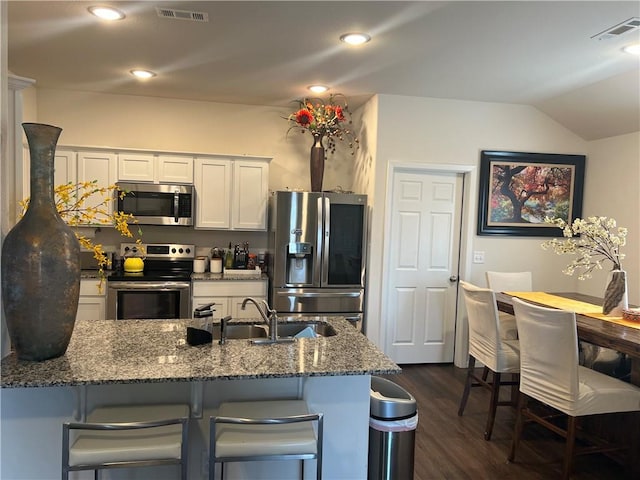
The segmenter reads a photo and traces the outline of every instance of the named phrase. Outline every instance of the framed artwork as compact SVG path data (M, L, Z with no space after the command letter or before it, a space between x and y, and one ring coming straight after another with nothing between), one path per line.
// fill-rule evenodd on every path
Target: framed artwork
M477 222L477 235L546 236L562 236L562 232L557 228L544 223L545 217L559 217L569 222L581 216L584 181L585 155L574 155L493 151L482 151L480 160L478 221Z

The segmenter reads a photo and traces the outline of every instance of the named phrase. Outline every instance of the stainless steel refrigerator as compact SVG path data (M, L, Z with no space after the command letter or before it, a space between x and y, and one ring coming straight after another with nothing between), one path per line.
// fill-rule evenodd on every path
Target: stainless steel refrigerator
M358 329L362 328L365 288L367 196L355 194L278 191L270 197L269 225L269 253L270 303L282 317L288 314L321 315L345 315Z

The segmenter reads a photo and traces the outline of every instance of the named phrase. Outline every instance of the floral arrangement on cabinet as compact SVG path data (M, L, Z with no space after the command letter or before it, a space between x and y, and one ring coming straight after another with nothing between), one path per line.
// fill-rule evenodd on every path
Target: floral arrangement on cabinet
M603 306L603 314L616 314L627 307L626 274L622 268L622 261L626 255L619 250L626 244L627 228L623 227L618 227L615 219L603 216L599 217L594 216L583 219L577 218L570 224L560 218L545 218L545 222L556 226L562 230L564 239L555 238L542 243L542 249L550 249L559 255L566 254L573 254L577 256L562 272L568 275L572 275L578 271L578 280L584 280L592 277L592 271L603 269L603 263L611 261L611 268L610 279L606 288Z
M308 131L313 135L328 138L327 150L331 153L335 153L336 145L336 140L347 142L353 156L360 144L352 128L352 121L346 97L341 94L331 94L327 102L320 98L306 98L294 101L298 104L298 109L286 118L291 124L287 133L293 129L299 129L302 134Z
M61 184L54 187L54 198L57 211L61 218L71 227L94 227L105 226L114 227L123 237L134 238L130 225L138 223L134 215L116 211L110 212L108 207L113 201L116 192L121 198L126 194L115 185L106 187L100 186L94 181ZM93 252L98 268L98 275L101 281L100 286L105 276L104 269L111 267L111 261L106 254L102 245L95 242L78 228L74 228L74 233L82 248ZM23 215L27 208L29 203L29 197L20 202ZM135 242L141 244L142 231L138 225Z

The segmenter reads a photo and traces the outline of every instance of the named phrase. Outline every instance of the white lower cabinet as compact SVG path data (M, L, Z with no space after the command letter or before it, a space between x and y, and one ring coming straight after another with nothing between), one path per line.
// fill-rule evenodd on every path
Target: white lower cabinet
M80 285L80 292L78 308L76 317L76 321L81 320L104 320L106 317L106 280L102 284L102 289L99 288L100 279L82 279Z
M260 318L260 314L252 303L248 303L243 311L241 307L243 300L247 297L252 297L259 301L267 299L267 280L219 281L193 281L193 298L192 304L194 310L200 306L215 302L213 318L217 320L225 316L230 315L234 318Z

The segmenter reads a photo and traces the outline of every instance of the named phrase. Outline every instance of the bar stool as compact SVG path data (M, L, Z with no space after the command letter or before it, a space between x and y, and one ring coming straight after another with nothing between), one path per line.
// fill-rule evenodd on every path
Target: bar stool
M302 400L269 400L271 401L227 402L221 404L217 415L210 417L209 480L214 480L215 464L221 463L221 480L224 480L224 462L233 462L277 460L301 460L302 477L304 477L304 460L317 459L316 479L320 480L322 473L323 413L309 413L306 403ZM314 432L313 422L317 422L317 436Z
M465 385L458 412L459 417L463 415L471 388L479 386L489 390L491 394L488 416L484 436L485 440L490 440L498 406L515 406L517 395L512 395L512 401L499 401L500 387L505 386L513 387L518 384L517 378L520 368L519 345L518 340L505 339L501 331L502 327L498 315L495 294L493 290L481 288L461 280L467 313L469 329L469 361ZM481 361L484 365L482 377L478 377L475 372L475 360ZM507 373L512 374L513 380L503 382L502 375ZM490 370L492 374L491 382L486 381Z
M63 424L62 461L62 480L68 480L70 471L94 470L94 478L97 480L99 470L104 469L176 464L180 465L181 480L187 480L187 451L189 406L178 404L176 405L135 405L100 407L94 409L87 417L87 423L68 422Z

